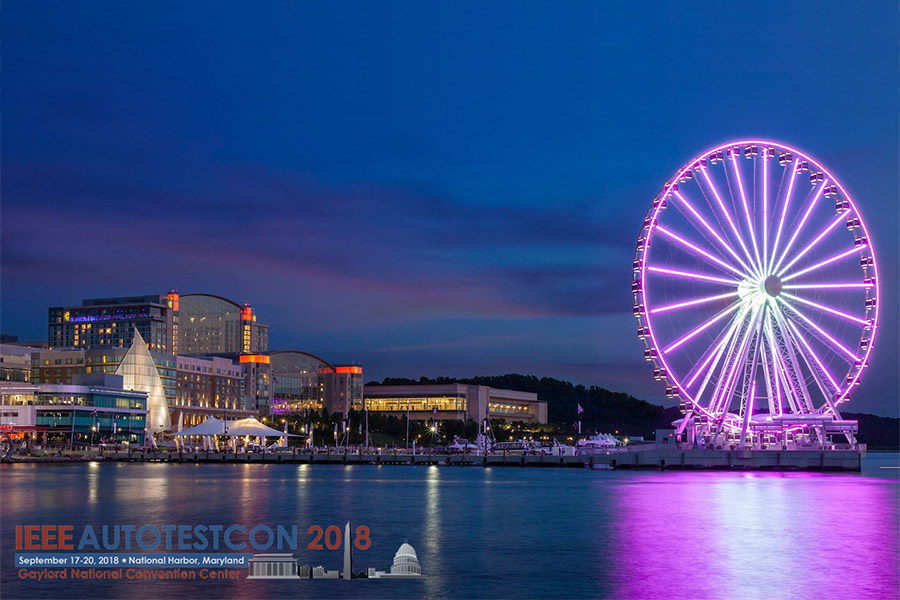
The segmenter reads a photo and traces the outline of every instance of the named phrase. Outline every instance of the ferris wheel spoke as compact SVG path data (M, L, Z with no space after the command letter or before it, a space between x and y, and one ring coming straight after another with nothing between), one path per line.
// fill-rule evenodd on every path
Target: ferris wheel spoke
M737 334L742 323L745 319L749 310L748 306L742 306L732 321L714 352L710 352L688 381L688 387L692 386L698 376L705 373L696 395L699 401L718 368L719 362L724 357L730 356L737 342ZM715 398L715 392L709 401L708 410L714 409L713 402ZM722 371L726 368L723 362Z
M787 212L789 206L800 160L794 160L789 181L787 192L784 199L781 213L775 239L773 245L768 271L770 272L771 268L774 264L777 253L778 246L786 218Z
M680 201L690 212L706 229L733 258L744 268L746 272L750 272L754 270L742 260L736 252L708 222L680 192L676 190L674 194Z
M729 367L727 367L728 375L719 383L724 384L720 388L717 384L717 391L718 400L716 400L714 394L715 410L715 414L726 413L730 404L734 394L734 390L737 380L737 369L745 360L753 330L753 326L757 319L759 309L758 307L752 310L750 317L743 331L738 332L736 339L740 339L740 343L737 350L731 358ZM723 364L728 364L729 360L726 360Z
M784 285L782 289L862 289L866 289L874 287L874 283L866 282L863 283L847 282L836 283L806 284L798 284Z
M663 354L667 354L701 333L716 323L720 321L736 310L740 306L740 302L734 302L731 306L706 321L668 346L663 350Z
M776 349L777 345L772 326L772 317L770 313L767 313L763 330L768 349L769 360L766 361L766 365L770 364L771 376L771 382L768 387L769 397L771 398L772 383L774 383L775 397L774 409L772 412L780 416L784 414L784 406L782 398L781 385L780 358ZM769 379L769 369L765 374Z
M730 279L726 279L718 277L702 274L650 266L646 270L654 272L673 276L705 281L715 282L737 287L738 281Z
M733 292L731 293L723 294L701 298L699 299L668 305L649 310L651 314L659 313L697 305L738 296L738 292Z
M831 231L847 217L852 211L848 210L839 215L815 238L785 266L781 270L778 275L782 275L787 271L799 260L814 247Z
M801 297L790 294L786 292L782 292L782 296L794 301L802 303L817 309L820 311L829 313L860 324L867 326L871 324L871 321L857 317L830 307L825 306Z
M762 198L763 216L761 228L762 230L762 236L763 249L762 260L760 264L762 269L765 270L767 264L768 242L768 149L764 149L762 157Z
M862 245L855 247L816 264L796 272L792 273L781 278L782 282L786 282L799 276L826 266L848 256L852 255L866 248L866 244L862 244Z
M783 348L781 365L786 378L790 384L788 388L795 397L796 408L794 406L796 413L811 413L815 411L815 407L812 401L807 384L803 377L796 349L800 349L800 344L794 340L786 322L785 316L779 305L775 304L772 314L783 344Z
M813 210L817 204L829 182L826 178L820 185L818 190L810 203L799 224L795 229L780 258L775 264L771 270L777 271L782 263L786 258L790 250Z
M861 360L859 357L805 315L796 307L788 303L781 300L782 305L790 309L790 312L794 314L802 320L806 325L805 329L823 341L826 341L826 345L830 344L832 348L843 352L850 360L852 364Z
M759 272L762 268L757 241L753 226L751 212L748 205L746 196L737 159L738 151L731 151L731 157L742 203L743 210L747 223L749 235L750 236L756 260L755 264Z
M761 328L765 313L765 305L764 305L759 319L754 323L750 345L753 349L751 361L745 365L743 382L741 384L741 407L739 413L742 419L741 444L743 444L748 432L755 405L757 380L757 370L761 345Z
M690 388L701 374L706 373L705 369L712 363L711 369L714 369L720 355L733 334L735 327L735 322L741 313L739 312L732 321L731 325L720 333L719 337L713 345L705 351L705 357L689 371L687 381L685 387ZM698 394L702 393L703 388L702 385Z
M717 189L708 174L706 168L701 167L700 170L715 198L721 212L730 226L735 236L742 248L749 264L753 266L753 260L741 235L730 213L726 207ZM754 266L753 270L758 277L761 273L758 268Z
M800 353L806 362L809 369L814 379L819 386L822 393L825 398L830 398L832 393L820 378L823 373L836 392L840 393L840 387L830 373L825 367L823 362L811 347L796 325L792 321L787 321L789 328L791 329L806 351ZM814 364L810 362L810 356L814 362Z
M724 268L733 272L742 277L744 274L736 268L706 251L680 236L662 226L657 226L657 229L667 237L675 241L680 245L693 251L698 255L703 257Z

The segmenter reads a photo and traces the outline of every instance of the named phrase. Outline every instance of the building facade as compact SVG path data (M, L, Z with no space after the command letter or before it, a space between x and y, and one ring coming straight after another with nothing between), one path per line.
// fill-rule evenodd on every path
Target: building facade
M224 357L196 357L178 356L176 372L176 392L174 405L172 409L172 423L180 423L186 427L202 423L211 415L221 419L238 419L258 415L256 411L246 410L244 397L245 391L242 365Z
M244 382L244 409L251 411L256 411L261 416L267 416L271 414L272 396L273 391L272 386L271 361L269 355L259 354L243 354L239 356Z
M0 381L6 381L26 383L31 381L31 357L32 353L40 349L14 345L0 344Z
M250 304L240 305L223 297L207 294L184 294L179 297L179 320L177 345L179 354L204 355L229 353L240 354L259 354L268 352L269 326L258 322L256 313Z
M114 374L127 353L127 348L89 349L69 349L38 350L31 353L31 382L36 383L71 384L74 376L82 374ZM149 351L160 377L164 395L169 406L174 406L176 391L176 357L170 354Z
M333 365L314 355L299 351L278 351L270 353L273 389L272 413L277 414L296 412L321 410L324 405L319 383L319 369L334 369Z
M50 307L48 317L48 343L51 348L78 348L85 349L131 347L134 329L139 331L151 351L172 354L177 352L178 310L178 294L171 292L167 294L158 294L142 296L90 299L82 300L82 306Z
M336 365L319 367L318 376L321 400L323 406L330 414L339 413L347 414L350 409L363 410L363 368L358 365Z
M442 384L438 385L409 385L387 386L369 385L364 388L365 405L369 411L400 415L408 412L411 420L427 420L436 415L439 420L472 420L479 422L486 418L537 423L547 423L547 403L539 401L535 393L498 389L484 386L461 384Z
M0 382L0 432L20 439L27 437L32 444L59 446L99 443L117 443L144 444L147 414L147 394L123 389L122 378L114 375L78 375L72 385L28 384L13 382Z

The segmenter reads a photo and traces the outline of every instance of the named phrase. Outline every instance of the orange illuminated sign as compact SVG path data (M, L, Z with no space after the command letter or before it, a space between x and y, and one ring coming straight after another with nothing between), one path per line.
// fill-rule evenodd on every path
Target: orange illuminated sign
M335 372L341 374L362 374L362 366L335 366Z
M238 358L240 363L255 363L270 364L270 357L263 355L242 355Z

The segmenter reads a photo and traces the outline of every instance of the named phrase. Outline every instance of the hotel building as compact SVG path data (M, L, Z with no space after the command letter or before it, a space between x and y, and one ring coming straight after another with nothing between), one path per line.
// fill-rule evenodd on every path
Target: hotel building
M318 374L319 384L323 407L331 414L336 413L342 413L346 415L350 409L363 410L363 371L360 365L336 365L332 367L320 367Z
M206 358L182 356L177 356L176 361L176 391L174 405L171 410L173 423L181 423L186 427L202 423L209 416L220 418L238 419L257 415L257 411L245 409L245 391L242 365L230 359L221 357L210 357Z
M364 389L365 404L368 411L401 415L409 412L410 420L427 420L433 417L436 408L438 420L473 420L479 423L485 418L541 423L547 423L547 403L539 401L535 393L498 389L485 386L458 384L441 384L437 385L401 385L393 386L367 385Z
M141 296L93 299L84 299L81 306L53 307L49 308L48 327L48 343L51 348L126 348L131 346L134 329L138 330L152 352L157 352L173 354L177 352L178 293L163 294Z
M224 354L261 354L268 352L269 342L269 326L258 322L256 313L250 304L240 305L223 297L207 294L184 294L179 297L178 353L197 355Z
M323 401L319 383L319 370L323 368L335 368L330 363L314 355L299 351L286 350L273 352L269 355L271 367L273 390L273 413L283 414L308 410L317 411L323 409Z

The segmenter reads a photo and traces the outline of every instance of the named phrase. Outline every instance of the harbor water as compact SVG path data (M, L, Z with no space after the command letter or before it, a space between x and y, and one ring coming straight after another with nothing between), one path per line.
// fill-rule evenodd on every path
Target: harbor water
M868 454L861 473L830 473L605 471L584 469L470 468L356 465L91 463L0 465L2 598L218 598L222 597L309 598L576 598L897 598L900 573L900 455ZM20 579L15 562L15 525L72 525L77 533L87 525L241 525L298 526L297 556L303 564L341 569L342 550L308 549L311 526L343 528L346 521L369 529L370 546L353 552L354 570L388 570L399 546L406 541L416 549L422 578L367 580L246 580L246 568L238 580L155 581L30 581Z

